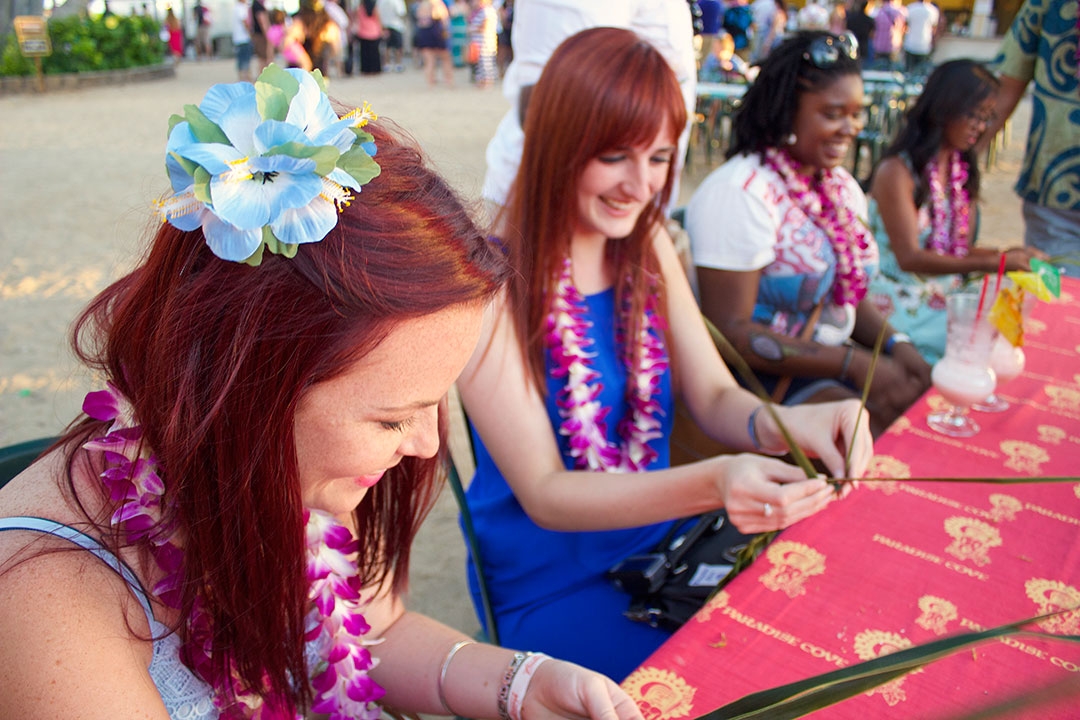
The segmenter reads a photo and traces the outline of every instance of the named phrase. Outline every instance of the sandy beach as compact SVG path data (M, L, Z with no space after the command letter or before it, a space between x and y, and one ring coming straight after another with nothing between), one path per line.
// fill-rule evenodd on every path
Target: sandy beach
M85 393L100 383L77 366L68 349L69 323L92 296L134 264L154 223L150 203L168 188L163 159L168 117L189 103L198 104L209 85L237 79L232 60L181 63L174 79L64 92L0 96L0 250L7 261L0 265L0 446L58 433L77 413ZM393 119L416 137L433 162L467 200L478 201L484 166L484 148L508 105L498 89L482 91L468 85L465 70L457 70L457 86L428 88L420 71L411 65L404 73L331 80L330 94L350 104L368 100L380 116ZM414 557L410 605L472 635L478 628L464 581L464 550L452 497L448 491L423 529ZM1021 243L1020 202L1010 189L1017 175L1029 110L1025 100L1014 117L1011 139L985 176L980 243L994 247ZM698 155L681 182L680 198L683 203L709 169Z

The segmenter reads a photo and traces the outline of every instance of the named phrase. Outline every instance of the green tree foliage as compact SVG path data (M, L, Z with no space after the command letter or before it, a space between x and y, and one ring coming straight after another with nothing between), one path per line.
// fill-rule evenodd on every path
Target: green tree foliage
M161 64L165 56L165 44L160 38L161 25L153 18L144 16L122 16L111 14L103 16L74 16L49 20L48 27L53 53L41 59L44 74L55 74L120 69ZM6 37L0 62L0 75L29 75L34 73L34 59L21 56L14 31Z

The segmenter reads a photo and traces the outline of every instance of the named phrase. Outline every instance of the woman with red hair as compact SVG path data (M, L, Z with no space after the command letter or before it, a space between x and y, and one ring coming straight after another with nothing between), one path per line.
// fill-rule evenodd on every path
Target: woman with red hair
M316 75L269 66L256 84L214 85L201 105L171 124L166 162L174 190L158 204L163 221L141 265L102 292L76 322L73 334L76 353L107 381L48 453L0 490L0 692L7 716L23 718L298 718L314 712L336 718L378 718L382 701L403 711L484 718L602 717L641 720L633 702L609 680L566 662L474 643L457 631L405 610L400 595L408 575L410 544L442 480L443 397L475 347L484 309L510 273L505 255L476 229L455 193L426 164L419 150L364 108L335 111Z
M679 518L723 507L738 530L751 534L787 526L824 508L836 496L824 479L807 480L800 468L755 453L780 453L786 449L777 426L754 396L738 387L712 343L662 217L673 184L677 138L688 119L676 76L658 51L631 31L597 27L570 37L554 52L532 93L525 117L525 143L520 169L498 226L509 229L502 239L517 270L458 385L473 428L478 471L467 493L501 638L509 644L526 643L622 679L668 636L666 632L625 618L629 598L605 579L605 571L628 557L653 551ZM852 473L858 477L871 457L871 438L855 402L777 410L799 444L820 458L836 477L844 473L843 449L854 443ZM675 395L682 397L694 420L718 442L749 453L716 457L669 469L669 442Z

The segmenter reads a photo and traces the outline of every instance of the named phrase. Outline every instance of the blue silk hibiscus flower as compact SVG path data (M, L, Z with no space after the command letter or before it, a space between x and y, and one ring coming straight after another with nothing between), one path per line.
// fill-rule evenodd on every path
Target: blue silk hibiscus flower
M173 194L158 205L163 219L185 232L201 227L210 249L222 259L259 264L263 248L292 257L300 244L321 241L336 224L339 211L353 200L351 193L379 174L372 135L360 129L375 117L367 104L339 118L326 95L320 74L270 65L255 82L212 86L198 107L187 105L183 117L174 115L165 156Z

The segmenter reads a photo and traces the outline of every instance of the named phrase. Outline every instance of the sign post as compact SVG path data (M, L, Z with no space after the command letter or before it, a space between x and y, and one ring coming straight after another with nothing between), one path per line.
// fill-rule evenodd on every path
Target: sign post
M38 88L40 92L45 92L41 58L51 54L51 43L45 18L40 16L18 16L13 19L17 40L21 54L25 57L32 57L35 64Z

